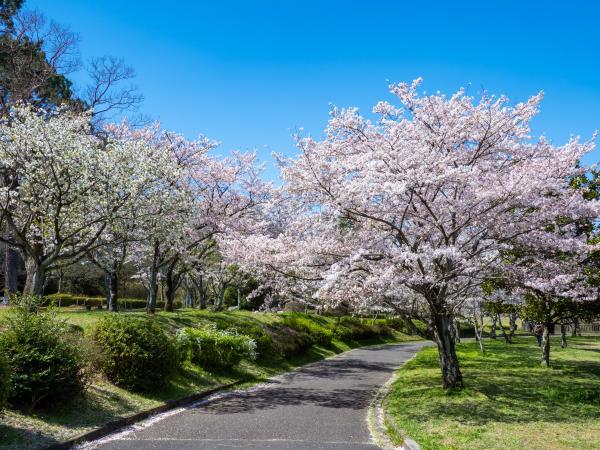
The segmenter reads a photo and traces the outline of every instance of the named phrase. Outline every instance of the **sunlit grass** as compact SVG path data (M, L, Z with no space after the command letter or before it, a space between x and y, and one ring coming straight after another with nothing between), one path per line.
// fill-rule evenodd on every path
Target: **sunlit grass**
M466 386L464 390L445 392L441 387L441 377L435 348L425 348L399 371L399 376L387 401L388 420L391 436L401 442L403 433L416 441L425 449L600 449L600 338L571 338L569 349L561 349L558 340L553 340L551 357L552 367L546 369L539 366L539 350L534 339L523 338L510 345L499 340L486 342L486 354L482 357L475 342L459 345L458 351Z

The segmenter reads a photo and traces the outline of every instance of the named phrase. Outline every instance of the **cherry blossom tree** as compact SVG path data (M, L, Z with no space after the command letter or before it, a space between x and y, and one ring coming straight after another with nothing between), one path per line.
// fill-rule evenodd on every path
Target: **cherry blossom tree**
M333 109L324 139L304 138L298 140L299 156L281 160L282 191L276 200L281 211L287 208L288 216L282 219L273 209L264 211L265 219L277 218L260 233L236 239L238 257L248 269L257 264L309 283L315 299L332 304L348 300L358 307L377 304L394 305L402 312L417 303L437 344L444 388L461 387L463 383L452 332L453 319L466 300L473 297L484 281L497 277L508 263L503 256L515 246L543 241L545 246L558 249L571 245L573 239L547 229L560 221L566 225L599 216L598 202L586 200L568 184L571 177L584 176L587 169L577 164L593 147L593 142L580 142L574 138L557 147L544 138L532 139L528 122L537 114L542 95L537 95L522 103L511 105L506 97L483 96L477 100L460 91L450 97L440 94L420 96L417 92L420 80L390 86L402 105L402 109L382 101L372 110L379 118L374 122L360 115L357 109Z
M117 306L120 275L125 264L134 261L133 246L146 241L154 231L152 227L161 220L167 204L179 195L176 184L181 169L167 146L155 144L160 130L159 124L132 130L126 122L119 125L107 125L103 131L104 151L109 153L114 163L111 176L120 180L128 180L127 190L122 188L115 191L113 185L104 185L106 198L127 199L127 207L114 212L112 201L105 204L106 226L100 237L100 245L87 252L87 258L104 271L108 308L113 311L117 310Z
M7 244L21 251L25 258L27 274L26 292L38 295L42 292L46 272L81 257L84 253L98 244L98 239L105 226L105 208L101 207L108 201L115 212L124 206L123 202L99 195L107 184L117 191L123 184L109 179L112 162L109 156L102 151L98 140L90 135L90 116L61 110L49 113L29 106L19 106L12 109L9 117L0 123L0 161L7 183L0 188L0 222L10 230L13 241L1 239Z

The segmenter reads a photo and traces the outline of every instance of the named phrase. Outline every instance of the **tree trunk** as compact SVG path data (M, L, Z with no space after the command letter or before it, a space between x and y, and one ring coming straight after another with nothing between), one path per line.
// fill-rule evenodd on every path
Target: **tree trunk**
M512 338L514 338L517 328L517 315L514 311L509 314L509 338L512 342Z
M566 329L567 327L563 320L560 325L561 333L561 347L563 348L567 348L568 345L567 340L567 334Z
M491 317L492 319L491 331L490 336L491 339L496 339L497 337L496 333L497 323L497 316L494 312Z
M455 388L463 388L463 382L458 360L455 349L455 343L453 337L453 317L449 315L434 314L432 320L433 333L438 349L440 365L442 373L443 389Z
M5 249L5 292L4 294L7 301L10 299L10 294L16 293L18 291L17 280L17 272L18 254L16 250L7 245Z
M44 279L46 276L46 268L34 258L27 258L25 265L27 272L27 279L25 282L25 288L23 289L23 293L33 295L40 297L42 296L44 289Z
M454 339L456 343L460 343L461 342L460 329L460 325L458 321L457 320L453 320L452 329L453 327L453 333Z
M195 286L197 290L198 294L198 304L195 306L199 309L205 309L206 307L206 293L204 287L203 277L201 276L200 276L198 281L196 278L192 278L192 282Z
M506 332L502 323L500 314L497 315L498 321L498 326L499 326L503 337L506 343L512 343L512 342L509 336Z
M118 276L116 272L105 271L105 278L107 281L107 304L108 310L114 312L118 311L118 295L119 281Z
M158 264L159 244L155 242L154 248L154 252L153 259L151 265L150 271L149 286L149 293L147 307L147 311L150 313L154 313L156 308L158 289L157 279L158 273Z
M579 326L579 319L577 318L576 317L573 321L572 327L572 331L571 335L572 337L576 337L577 336L579 331L580 331ZM579 334L580 336L580 333Z
M108 270L104 269L104 273L103 278L105 293L105 300L107 305L107 309L110 302L110 275Z
M36 258L28 257L26 260L26 270L27 274L26 283L24 289L24 293L40 297L43 293L43 290L45 278L45 268Z
M549 367L550 363L550 323L545 323L543 328L542 347L542 351L541 362L542 366Z
M407 331L409 335L414 335L421 336L426 333L424 333L419 330L414 323L412 319L409 315L404 313L400 313L399 316L400 318L406 326Z
M176 285L175 287L174 272L170 266L165 276L167 288L166 293L166 299L165 303L164 310L168 312L173 312L173 304L175 295Z
M483 332L482 328L481 331L478 326L477 321L478 321L476 316L474 316L473 319L473 323L476 339L478 341L481 353L484 355L485 351L483 343Z

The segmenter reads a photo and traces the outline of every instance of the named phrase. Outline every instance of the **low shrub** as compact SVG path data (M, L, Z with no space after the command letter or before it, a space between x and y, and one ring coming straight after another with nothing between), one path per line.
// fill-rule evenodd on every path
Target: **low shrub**
M306 316L294 313L283 315L283 323L290 328L294 329L294 330L306 333L310 336L314 343L323 346L330 346L334 335L332 330L322 325L317 323Z
M168 382L170 376L177 371L180 365L180 360L177 346L173 337L166 333L159 323L149 317L143 317L114 314L103 317L98 323L93 335L93 339L100 350L100 354L97 364L101 371L113 382L118 385L134 391L152 391L162 387Z
M0 354L4 355L12 372L10 402L31 411L39 407L64 403L73 399L85 389L86 378L82 356L76 343L67 338L68 328L65 323L57 319L52 311L37 311L29 305L22 304L13 309L7 317L3 333L0 336Z
M272 336L262 327L258 325L242 324L234 327L230 328L232 332L250 337L256 344L256 349L257 357L273 356L273 354L276 350Z
M188 327L180 330L177 337L182 349L187 353L187 355L192 362L208 370L221 370L231 368L239 363L243 358L256 359L256 344L254 340L247 336L238 334L225 330L218 330L215 328L205 328L201 329Z
M391 328L384 323L376 322L373 324L364 323L361 319L354 317L341 317L337 323L334 333L338 339L345 341L358 341L371 339L384 338L393 336L393 332Z
M7 361L4 355L0 354L0 414L6 405L10 393L11 381L11 372Z
M296 330L287 326L280 324L276 324L269 328L269 332L271 333L275 351L281 356L285 358L288 358L306 353L313 345L313 340L309 334L305 332Z

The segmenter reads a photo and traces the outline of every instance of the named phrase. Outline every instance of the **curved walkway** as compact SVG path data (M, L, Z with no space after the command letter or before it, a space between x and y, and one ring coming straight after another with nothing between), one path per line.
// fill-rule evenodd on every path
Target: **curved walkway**
M198 404L150 419L145 423L86 446L84 448L118 449L221 449L310 450L323 449L370 450L378 448L371 440L367 419L368 408L376 392L392 375L394 371L427 342L412 342L351 350L330 359L320 361L280 376L251 389L217 394Z

